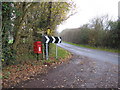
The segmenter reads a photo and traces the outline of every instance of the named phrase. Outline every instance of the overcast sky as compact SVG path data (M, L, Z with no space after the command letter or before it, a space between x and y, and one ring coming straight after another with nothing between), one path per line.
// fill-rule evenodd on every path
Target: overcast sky
M120 0L73 0L76 4L76 9L77 13L69 18L69 19L64 22L60 25L58 27L57 31L61 32L63 30L67 28L75 28L79 27L84 24L88 23L90 20L91 19L95 17L103 16L108 14L109 18L113 19L111 20L116 20L118 16L118 3Z

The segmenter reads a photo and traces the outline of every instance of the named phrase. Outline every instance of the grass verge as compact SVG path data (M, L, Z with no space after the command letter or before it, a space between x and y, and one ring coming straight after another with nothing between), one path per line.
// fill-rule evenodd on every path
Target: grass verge
M105 51L116 53L120 53L120 50L115 49L111 49L99 47L94 47L87 45L75 44L76 43L67 42L63 41L66 43L77 46L82 47L93 49Z
M70 52L69 52L64 49L60 47L57 47L58 51L58 56L57 54L58 58L59 59L63 59L67 57L69 54L70 56ZM55 59L56 53L56 45L55 44L51 44L52 46L50 53L50 57L54 57Z

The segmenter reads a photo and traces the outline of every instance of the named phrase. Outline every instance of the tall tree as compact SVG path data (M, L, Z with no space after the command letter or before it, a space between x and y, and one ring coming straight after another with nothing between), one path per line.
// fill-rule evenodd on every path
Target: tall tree
M8 41L8 32L5 31L7 27L7 30L12 30L12 33L9 33L14 37L14 41L11 45L10 43L11 46L17 54L15 55L24 55L21 53L25 53L25 51L22 49L26 49L26 54L27 53L31 53L27 51L32 51L32 45L34 40L38 40L37 38L41 39L40 35L37 36L38 31L40 33L44 32L45 33L49 27L51 30L51 34L54 34L54 30L56 29L57 25L58 25L67 18L67 14L70 10L71 8L71 4L67 2L32 2L13 2L10 6L8 2L4 3L3 3L3 22L3 27L2 29L6 36L3 36L3 42L5 42L4 44L7 45L7 41L6 41L4 39L5 37ZM11 28L11 23L13 29L9 29ZM11 12L12 14L13 17L11 17ZM4 22L4 21L8 21L9 22ZM12 7L13 9L11 9ZM10 11L12 10L12 12ZM20 53L17 53L18 52Z

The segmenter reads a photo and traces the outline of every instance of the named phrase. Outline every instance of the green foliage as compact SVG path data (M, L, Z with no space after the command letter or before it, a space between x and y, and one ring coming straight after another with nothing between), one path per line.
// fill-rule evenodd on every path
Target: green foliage
M16 52L10 48L8 47L4 48L3 49L2 54L3 52L2 57L3 60L4 58L3 62L3 65L8 65L15 64L16 60L15 61L16 55L15 57Z
M3 48L2 46L3 52L2 57L2 61L4 65L8 65L15 64L26 61L31 59L35 59L35 54L33 54L33 43L36 41L41 41L42 32L45 34L48 28L52 29L51 30L51 35L55 34L54 33L55 28L63 21L66 19L66 16L68 12L71 8L71 4L66 2L51 2L51 6L50 8L49 2L34 3L32 2L3 2L2 5L2 27L2 42ZM8 38L11 37L9 36L13 37L13 40Z
M2 29L2 59L3 65L8 65L16 63L15 62L15 53L16 55L15 50L12 49L10 44L8 43L9 39L8 38L9 34L11 31L11 22L13 21L10 20L11 18L12 17L10 12L12 12L10 11L14 9L11 7L11 4L13 3L8 3L4 2L2 5L2 17L3 17L2 21L3 19L2 24L3 22Z
M81 42L83 44L88 44L89 34L89 29L86 27L81 28L81 31L79 32L80 36L79 34L80 40L79 38L80 41L78 42Z
M109 48L118 49L119 45L120 45L119 42L118 38L119 38L118 34L120 33L119 24L118 26L119 21L113 21L109 20L105 22L107 23L105 24L109 26L107 26L103 25L106 23L102 22L104 21L104 19L98 18L97 19L93 19L91 23L90 24L86 24L81 27L77 29L73 29L65 30L59 35L63 38L64 41L75 43L78 44L89 45L95 47L93 46L98 47L102 47ZM106 27L108 28L105 28Z
M38 12L40 13L40 17L37 18L39 18L39 22L38 25L41 29L45 29L46 31L47 28L51 28L53 31L55 29L57 25L59 25L63 20L64 22L64 18L65 19L67 14L70 9L70 4L69 4L66 2L52 2L51 4L51 8L50 5L48 2L42 2L40 5L40 7L42 11Z

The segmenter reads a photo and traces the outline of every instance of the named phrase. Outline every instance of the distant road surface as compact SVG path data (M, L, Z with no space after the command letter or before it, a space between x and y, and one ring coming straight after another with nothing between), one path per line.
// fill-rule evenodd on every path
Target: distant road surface
M61 43L59 44L58 45L58 46L63 48L73 53L73 54L86 56L90 58L92 58L96 60L101 60L105 62L108 62L113 64L117 64L118 66L118 56L119 58L118 53L113 53L104 51L91 49L77 46L72 45L65 43Z

